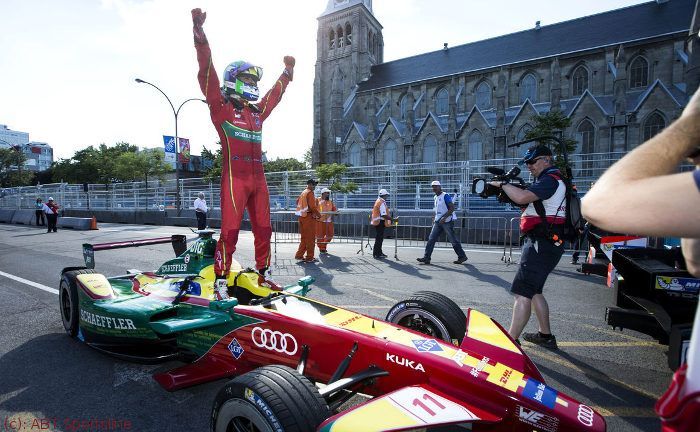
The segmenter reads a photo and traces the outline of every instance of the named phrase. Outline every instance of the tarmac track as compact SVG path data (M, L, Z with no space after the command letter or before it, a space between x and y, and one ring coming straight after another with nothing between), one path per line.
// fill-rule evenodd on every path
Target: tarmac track
M69 338L64 333L58 309L57 287L62 267L82 265L81 244L158 237L174 233L193 234L182 228L109 224L102 224L99 231L61 231L49 235L39 228L0 224L0 419L0 430L42 430L46 431L103 430L111 423L113 430L156 431L207 431L211 403L223 380L171 393L162 390L151 377L154 372L173 368L177 364L133 365L101 354ZM606 418L609 431L652 431L660 428L652 406L670 382L671 372L666 365L666 349L644 334L614 331L604 324L604 307L611 304L611 294L601 278L578 274L565 256L549 279L545 291L552 313L552 326L561 348L555 352L525 343L525 349L547 380L548 385L598 409ZM416 266L415 258L423 255L420 248L399 249L399 260L373 260L370 254L357 254L358 244L330 244L331 255L320 257L320 263L301 265L292 260L297 244L279 244L275 279L287 284L308 273L317 279L310 297L382 318L394 303L414 291L429 289L448 295L463 308L473 307L490 315L507 328L513 304L508 289L517 266L504 264L498 251L467 251L470 259L465 265L453 265L453 251L436 249L431 266ZM173 255L169 244L96 252L96 268L107 276L121 274L131 267L150 271ZM242 232L236 257L245 266L253 263L252 235ZM393 248L393 240L385 241L385 253ZM536 331L534 315L527 330Z

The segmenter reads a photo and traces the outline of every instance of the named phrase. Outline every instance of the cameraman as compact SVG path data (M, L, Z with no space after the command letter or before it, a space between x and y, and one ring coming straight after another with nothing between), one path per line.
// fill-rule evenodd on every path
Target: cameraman
M515 203L525 207L520 220L520 231L525 240L522 247L522 253L519 267L510 289L515 298L512 320L509 331L510 335L517 340L529 320L533 305L539 324L539 331L535 333L524 333L523 338L528 341L548 348L557 349L556 337L551 334L548 304L542 293L545 282L549 274L556 266L564 251L563 243L554 241L553 236L560 233L559 228L565 223L565 194L566 188L559 170L553 166L552 150L542 144L528 148L522 160L536 181L526 189L522 189L503 181L491 181L491 185L499 188ZM540 213L546 214L546 223L535 207L540 207Z

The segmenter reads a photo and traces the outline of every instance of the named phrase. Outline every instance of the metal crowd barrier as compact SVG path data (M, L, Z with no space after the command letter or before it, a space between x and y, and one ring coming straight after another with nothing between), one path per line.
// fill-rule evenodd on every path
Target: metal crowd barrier
M463 217L456 219L454 227L455 235L465 247L478 247L488 249L495 249L504 251L500 260L506 261L507 239L509 232L507 225L507 219L503 217ZM434 222L434 215L421 215L419 216L400 216L398 220L386 234L388 238L394 238L394 257L398 260L398 248L425 247ZM435 249L451 249L452 245L448 241L444 233L435 245ZM368 229L367 246L371 248L373 231Z
M366 235L367 227L367 223L369 212L364 210L343 210L336 212L322 212L322 214L333 214L334 234L332 240L326 244L332 246L334 244L357 244L359 248L357 254L364 254L364 250L362 246L363 241ZM273 253L274 265L277 266L277 244L298 244L300 241L300 237L298 225L298 218L294 211L275 211L271 213L271 220L273 231Z

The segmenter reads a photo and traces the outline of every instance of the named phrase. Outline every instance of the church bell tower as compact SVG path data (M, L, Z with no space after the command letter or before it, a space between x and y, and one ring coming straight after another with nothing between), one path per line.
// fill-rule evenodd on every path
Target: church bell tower
M317 45L317 60L315 66L314 93L314 136L312 154L313 164L339 162L342 149L341 141L347 127L343 120L345 110L357 83L369 77L371 66L383 62L383 47L382 26L373 15L372 0L329 0L326 9L318 18Z

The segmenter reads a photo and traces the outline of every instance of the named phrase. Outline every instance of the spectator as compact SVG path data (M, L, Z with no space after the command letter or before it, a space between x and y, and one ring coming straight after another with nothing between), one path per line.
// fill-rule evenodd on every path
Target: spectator
M316 240L320 253L324 254L328 253L326 248L333 238L334 232L333 213L337 212L337 208L333 201L330 198L331 190L327 188L322 188L321 195L317 201L317 206L321 215L316 224Z
M53 197L49 197L47 203L43 204L42 211L46 214L47 224L47 233L53 232L57 232L57 225L58 211L59 207L54 201Z
M35 206L36 224L38 226L45 226L45 215L43 209L43 204L42 200L39 196L36 200Z
M548 276L558 263L564 251L563 243L559 239L565 219L565 212L560 208L564 202L566 188L559 170L553 166L552 151L542 144L528 148L522 160L536 181L525 190L504 182L492 180L491 185L502 188L503 192L516 204L526 206L520 218L520 230L524 240L519 268L510 288L515 298L511 324L509 330L510 335L517 340L529 320L533 306L538 320L539 328L537 333L524 333L523 338L528 341L552 349L557 349L556 337L551 334L548 304L543 294L543 288Z
M677 120L651 139L632 151L608 169L585 196L581 206L584 216L594 225L610 231L652 236L682 236L681 245L688 271L696 277L700 276L700 91L697 91ZM656 411L662 418L662 428L666 431L696 431L700 416L700 315L697 311L687 356L687 362L678 369L668 390L657 403ZM688 157L696 166L695 171L677 173L679 164Z
M307 188L302 192L297 200L296 214L298 218L300 238L300 244L295 256L296 259L304 262L311 263L315 261L314 255L315 251L315 221L320 218L320 214L318 210L314 190L318 182L312 178L307 179Z
M205 196L203 192L199 192L198 197L194 202L195 214L196 214L198 230L204 230L207 225L207 216L208 208L205 200Z
M444 231L457 256L457 260L452 263L457 264L461 264L468 259L464 251L458 238L456 238L454 231L454 221L458 218L454 213L454 205L452 196L444 192L439 181L435 180L431 184L434 194L434 207L435 215L433 224L425 250L423 257L416 260L423 264L430 264L434 246L443 231Z
M373 255L375 259L381 259L387 257L382 250L385 228L391 226L392 220L388 209L386 200L389 198L389 192L385 189L380 189L377 200L376 200L371 213L371 225L375 227L375 240L373 250Z

